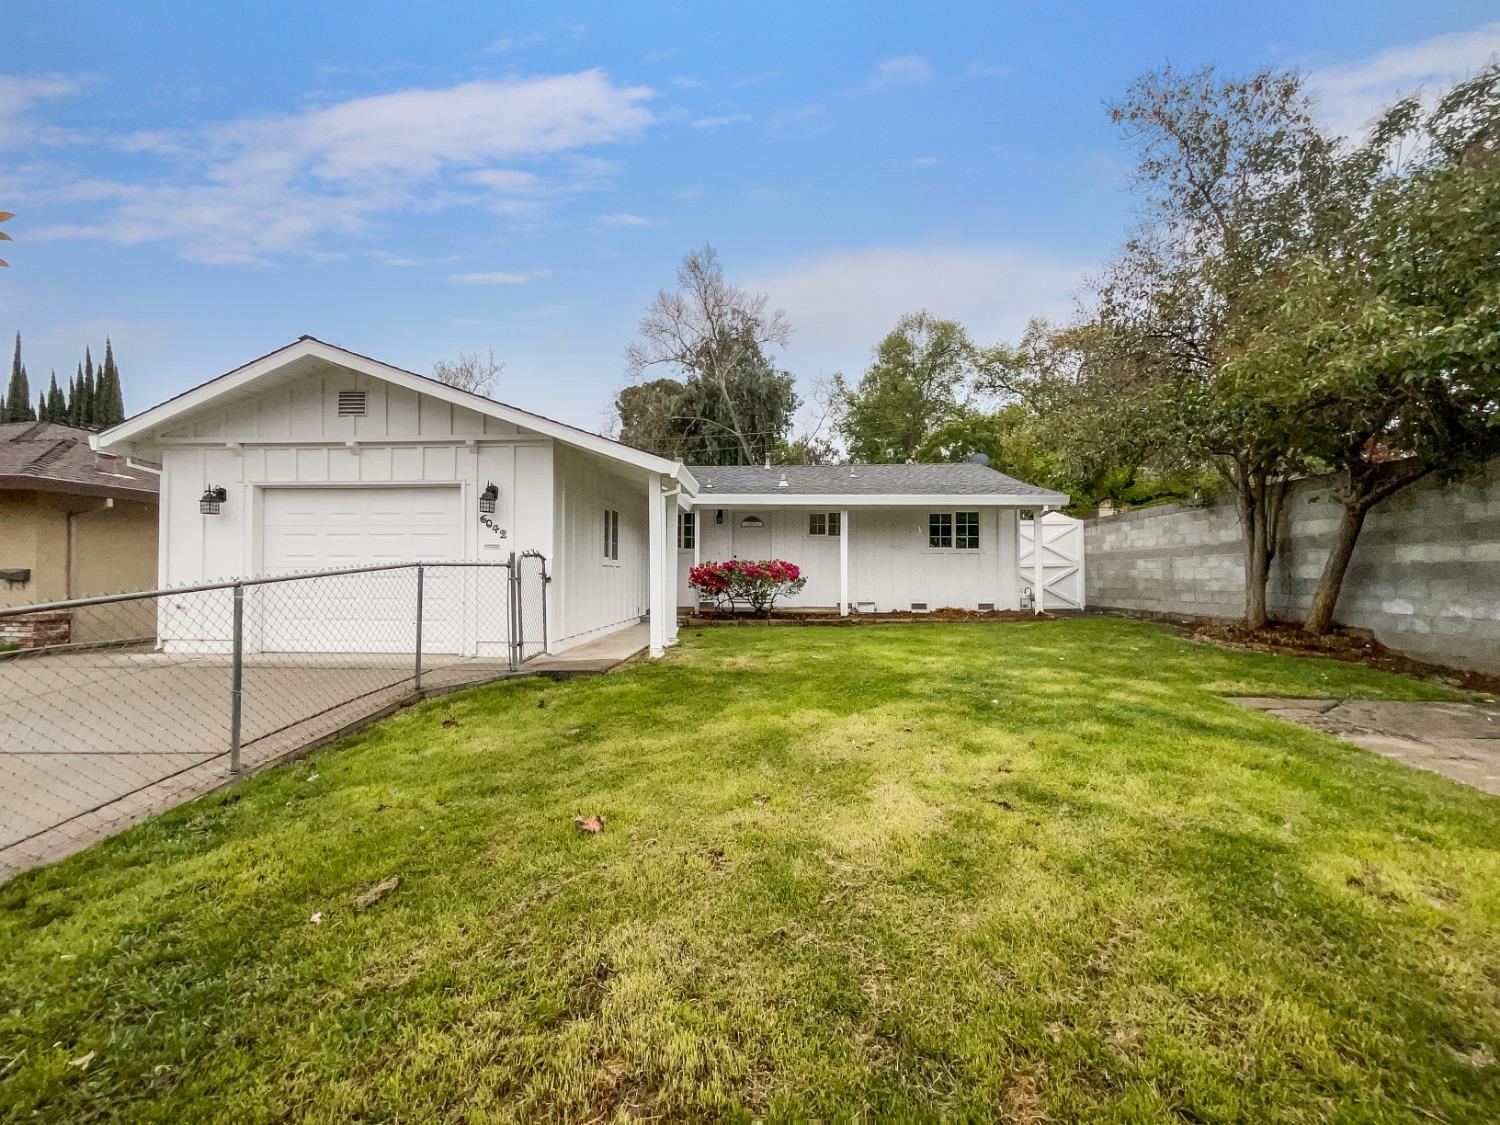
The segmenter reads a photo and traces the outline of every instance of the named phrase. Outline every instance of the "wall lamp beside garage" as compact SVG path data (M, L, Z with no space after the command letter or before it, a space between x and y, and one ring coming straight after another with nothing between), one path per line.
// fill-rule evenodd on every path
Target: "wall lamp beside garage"
M220 513L222 504L227 500L227 490L222 486L208 486L200 498L200 512L205 515L216 515Z
M497 486L491 481L479 496L478 507L481 514L493 514L496 510L499 493Z

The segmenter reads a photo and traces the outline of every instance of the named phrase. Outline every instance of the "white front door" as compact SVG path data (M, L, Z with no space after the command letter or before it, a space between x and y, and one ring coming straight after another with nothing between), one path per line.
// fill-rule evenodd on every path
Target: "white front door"
M263 573L272 575L418 561L458 560L463 556L463 525L459 487L356 487L266 488L262 506ZM416 574L413 568L299 580L258 587L255 619L261 652L413 652L416 627ZM462 613L466 586L473 576L464 568L434 568L424 575L423 650L449 654L462 650Z

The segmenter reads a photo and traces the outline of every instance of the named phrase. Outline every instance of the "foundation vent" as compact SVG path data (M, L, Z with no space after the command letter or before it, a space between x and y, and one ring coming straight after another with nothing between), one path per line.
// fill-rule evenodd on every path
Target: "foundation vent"
M991 602L980 602L977 606L978 611L983 612L993 612L995 609L995 603Z
M365 416L367 412L366 391L360 390L352 390L350 391L339 391L337 395L337 416Z
M912 602L910 607L912 612L919 612L923 613L928 612L928 602Z

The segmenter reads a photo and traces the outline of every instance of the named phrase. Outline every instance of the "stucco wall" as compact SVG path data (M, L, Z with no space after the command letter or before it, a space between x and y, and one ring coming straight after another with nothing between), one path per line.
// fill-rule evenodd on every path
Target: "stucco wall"
M0 493L0 568L28 568L33 572L27 584L0 583L0 606L12 606L147 588L155 583L157 550L156 505L139 501L115 500L112 506L102 498L30 491Z
M1368 517L1347 576L1336 615L1342 624L1371 630L1382 644L1425 660L1500 674L1500 462L1492 462L1485 470L1458 484L1420 483L1376 508ZM1238 618L1243 611L1243 560L1238 520L1232 500L1224 499L1212 507L1191 509L1167 506L1086 521L1087 595L1092 607ZM1300 619L1310 604L1341 511L1325 479L1297 483L1289 494L1286 525L1267 594L1273 615Z

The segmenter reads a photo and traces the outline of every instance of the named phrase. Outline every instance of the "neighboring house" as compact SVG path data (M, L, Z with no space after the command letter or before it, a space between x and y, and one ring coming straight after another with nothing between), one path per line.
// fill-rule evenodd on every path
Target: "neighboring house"
M1067 497L1027 486L977 465L789 470L801 490L780 486L779 470L697 469L303 336L300 340L145 411L95 438L95 449L161 461L160 585L415 560L481 561L532 548L547 556L553 580L548 591L549 646L553 652L648 619L653 654L676 640L680 565L692 557L699 522L711 554L720 510L738 537L722 545L743 554L771 554L780 541L769 535L755 542L753 515L766 527L804 526L806 552L781 551L814 576L803 603L904 608L923 597L944 605L1017 607L1022 583L1015 544L1016 510L1061 506ZM327 621L283 622L276 634L295 650L330 635ZM201 495L221 487L226 495L216 515L200 512ZM455 630L480 650L504 639ZM479 511L480 498L494 484L494 514ZM934 516L945 516L917 539L908 534L915 520L925 529ZM811 534L819 509L825 514L822 534ZM832 535L826 530L828 512L839 513ZM699 471L714 482L701 490Z
M149 587L156 580L158 475L154 467L92 450L88 430L45 421L0 424L0 606L11 607ZM48 638L31 634L39 629L56 639L83 641L115 638L102 629L103 615L58 616L12 619L0 624L0 643L33 643Z
M691 565L701 560L781 558L796 563L808 580L802 592L786 604L865 612L920 611L952 608L971 610L1014 610L1022 608L1023 593L1042 586L1034 567L1021 567L1030 545L1023 546L1021 513L1033 516L1068 503L1068 496L1015 480L980 463L940 464L753 467L690 466L699 488L693 511L679 517L678 601L687 606L695 600L686 580Z

